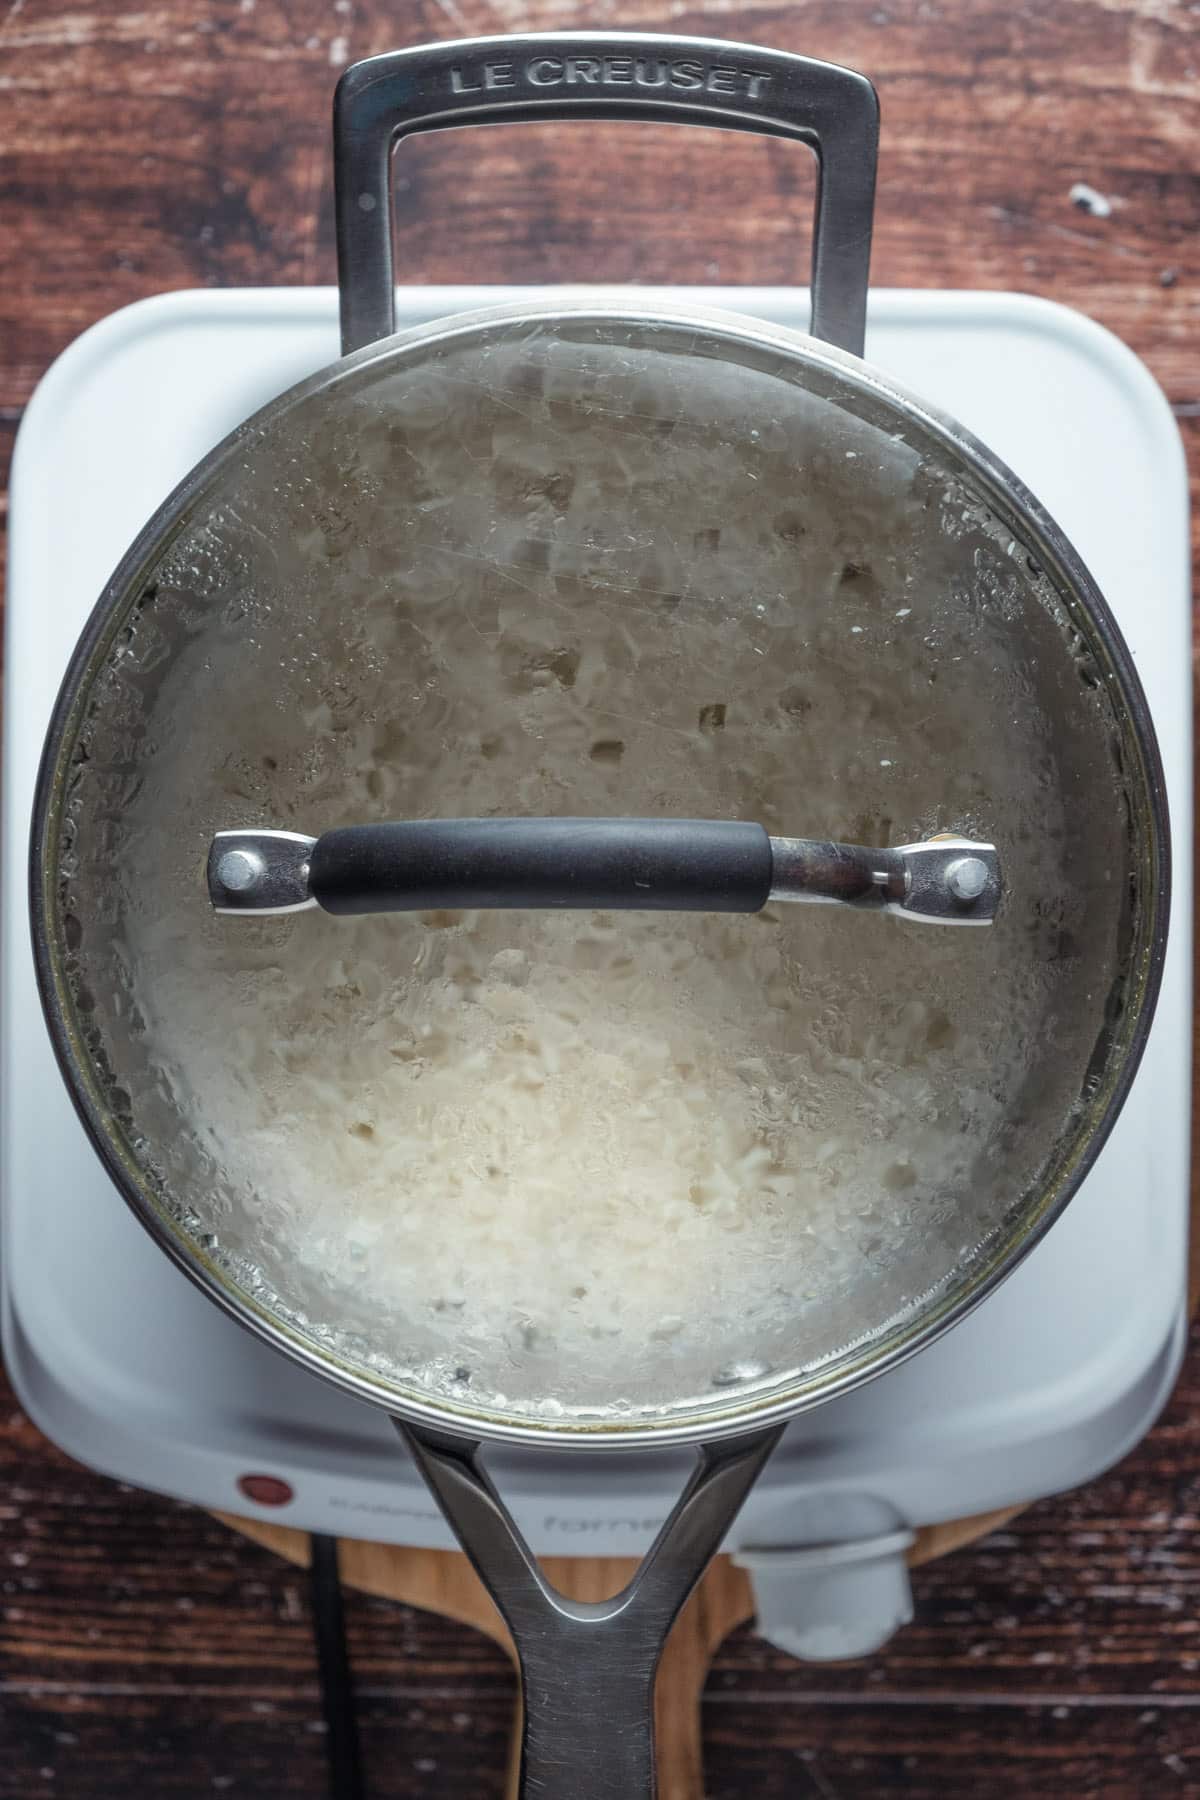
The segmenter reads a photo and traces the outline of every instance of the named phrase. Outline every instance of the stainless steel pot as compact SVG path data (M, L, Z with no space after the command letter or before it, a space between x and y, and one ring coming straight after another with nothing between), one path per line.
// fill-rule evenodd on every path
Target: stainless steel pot
M1076 1191L1118 1114L1146 1041L1162 966L1168 902L1167 810L1153 731L1135 672L1106 605L1070 545L1015 477L967 433L862 361L877 129L875 94L861 75L779 52L689 38L580 33L470 41L372 58L343 76L334 114L343 359L268 406L197 468L146 527L102 595L68 670L47 739L32 830L31 903L39 985L63 1074L100 1157L137 1215L183 1270L248 1329L347 1391L387 1410L514 1634L525 1688L524 1792L582 1799L653 1792L651 1688L662 1641L789 1418L892 1367L960 1319L1026 1255ZM362 905L520 904L536 872L540 904L643 905L647 880L676 883L657 904L705 905L705 868L655 862L680 784L716 814L723 877L742 854L756 861L734 904L805 895L952 917L1000 912L993 932L875 939L858 1000L899 990L949 1093L957 1066L993 1112L963 1118L973 1157L919 1264L859 1233L844 1286L824 1307L738 1312L713 1275L713 1324L623 1361L619 1340L582 1359L536 1340L471 1343L472 1367L403 1361L367 1304L290 1274L275 1211L261 1214L265 1276L232 1201L239 1147L208 1141L202 1091L240 1052L221 1024L246 998L213 962L213 1029L195 1089L171 1066L171 952L259 931L245 984L278 988L337 882L318 876L316 811L342 827L378 801L347 882ZM821 162L810 338L701 308L665 311L602 297L481 313L395 336L388 158L399 136L458 124L600 115L719 125L807 142ZM550 1589L482 1468L486 1441L579 1448L695 1444L698 1467L634 1581L609 1603L578 1605ZM513 779L512 806L548 776L531 746L551 716L571 747L562 799L602 816L581 896L559 826L549 851L519 825L520 861L478 867L479 831L430 879L402 885L430 835L377 822L399 761L419 820L448 806L442 769L463 756L471 705L501 723L471 740L473 782ZM936 871L922 901L909 847L888 848L893 823L868 803L861 830L879 854L837 844L837 804L804 789L805 758L824 735L850 734L847 784L879 782L860 755L887 698L889 660L907 671L895 731L945 778L924 835ZM342 659L372 696L400 678L436 754L416 753L395 722L369 714L378 754L359 796L334 787L359 720L337 686ZM700 668L727 679L751 720L718 770L726 701L705 704L687 730L669 716L674 688L690 697ZM665 748L614 774L624 743L593 737L619 685ZM912 926L852 917L842 939L821 938L833 1011L868 935ZM582 527L565 531L569 483L544 447L558 432L595 477ZM986 1095L988 999L1012 980L1016 1026ZM325 749L306 760L295 732L308 669L334 680L311 713ZM202 853L223 830L209 864L213 898L229 909L305 905L305 918L260 922L211 916ZM959 1024L921 1014L925 991L957 992L954 957L983 956L959 998ZM450 704L429 669L449 686L474 632L485 677ZM917 652L902 649L900 624L937 588L939 610ZM495 623L497 588L520 591L521 659ZM809 937L771 956L785 1015ZM831 700L799 691L786 672L801 658L823 659ZM875 630L886 653L859 690L848 657ZM559 610L581 652L536 639L535 614ZM735 824L743 793L802 840ZM580 676L606 605L610 665ZM885 1226L917 1217L899 1166ZM279 1136L279 1206L299 1165L288 1133ZM252 755L259 729L296 771L285 794L276 753ZM890 1089L884 1068L872 1088L919 1110L919 1088ZM651 814L633 855L628 798ZM242 690L263 700L249 727L233 716ZM855 557L874 531L888 576ZM726 504L737 519L731 563L720 542ZM672 531L689 504L698 508L682 551ZM693 657L670 651L680 628L704 648ZM904 580L914 603L892 607L887 582ZM259 886L279 830L287 855ZM936 848L937 826L965 840Z

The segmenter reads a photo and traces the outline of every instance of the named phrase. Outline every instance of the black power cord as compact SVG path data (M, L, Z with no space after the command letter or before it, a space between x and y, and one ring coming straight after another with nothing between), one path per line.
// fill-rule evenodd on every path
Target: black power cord
M365 1800L356 1710L345 1633L343 1598L339 1572L337 1538L321 1534L310 1535L310 1583L313 1624L326 1733L330 1800Z

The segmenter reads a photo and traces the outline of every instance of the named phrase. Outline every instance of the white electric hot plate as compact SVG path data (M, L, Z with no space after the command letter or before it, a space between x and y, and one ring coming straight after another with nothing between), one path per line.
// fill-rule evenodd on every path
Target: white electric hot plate
M1120 1458L1151 1425L1177 1373L1185 1332L1191 950L1191 686L1187 492L1182 451L1168 406L1143 365L1111 335L1069 310L1013 295L878 292L871 297L867 354L917 392L957 416L1008 462L1056 518L1091 567L1133 651L1160 737L1173 819L1175 886L1164 988L1143 1064L1109 1143L1066 1213L1002 1289L946 1337L872 1385L795 1420L736 1524L732 1545L755 1545L762 1630L802 1654L846 1653L875 1645L907 1614L902 1556L910 1528L1037 1497L1087 1480ZM385 1418L253 1340L189 1284L130 1216L90 1148L57 1071L36 995L26 905L27 838L36 767L55 692L81 625L128 542L177 481L227 431L279 391L339 354L334 290L186 292L132 306L95 326L61 356L35 393L20 431L13 469L3 757L2 1055L3 1344L8 1373L29 1415L63 1449L105 1474L207 1506L274 1517L303 1529L448 1548L452 1538ZM535 1551L629 1554L644 1550L674 1499L690 1454L502 1452L489 1458L506 1499ZM805 329L808 296L792 289L664 291L662 302L702 302ZM400 293L398 327L491 303L528 300L532 290L422 289Z

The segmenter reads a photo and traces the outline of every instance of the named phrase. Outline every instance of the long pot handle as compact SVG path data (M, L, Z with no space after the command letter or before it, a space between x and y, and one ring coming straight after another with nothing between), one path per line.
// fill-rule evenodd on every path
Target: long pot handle
M689 36L598 32L555 32L478 38L409 49L373 57L349 67L338 84L334 107L336 217L343 351L349 353L395 332L390 159L396 140L418 131L459 125L603 117L714 125L800 140L815 150L819 167L812 261L812 334L859 356L863 347L878 138L878 103L872 84L858 72L785 52Z
M1002 895L999 859L994 846L950 835L888 849L770 835L760 824L737 821L534 817L397 821L337 827L314 839L292 831L247 828L219 832L212 841L206 868L210 899L218 912L247 915L293 911L318 905L334 915L478 908L757 912L770 900L838 903L936 923L982 925L993 921Z
M662 1648L677 1615L718 1548L783 1430L778 1426L701 1446L695 1471L631 1582L617 1596L602 1602L581 1602L564 1597L547 1581L482 1465L480 1443L452 1438L397 1420L396 1426L439 1505L509 1628L518 1654L523 1691L522 1800L652 1800L656 1792L653 1721L654 1678Z

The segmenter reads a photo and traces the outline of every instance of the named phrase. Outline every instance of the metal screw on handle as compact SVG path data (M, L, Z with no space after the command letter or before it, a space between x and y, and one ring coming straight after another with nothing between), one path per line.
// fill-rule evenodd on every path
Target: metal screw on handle
M417 131L461 125L597 117L713 125L803 141L817 153L819 168L812 262L812 335L859 356L863 347L878 140L878 102L869 80L854 71L784 52L702 38L634 33L568 32L479 38L394 52L365 60L347 70L338 84L334 108L335 189L343 351L349 353L395 332L390 157L396 141Z
M652 1800L656 1790L653 1725L653 1685L662 1648L678 1613L721 1543L782 1432L781 1425L701 1446L696 1469L628 1587L607 1602L569 1600L549 1584L482 1466L479 1445L394 1420L421 1473L510 1630L520 1661L523 1697L522 1800Z

